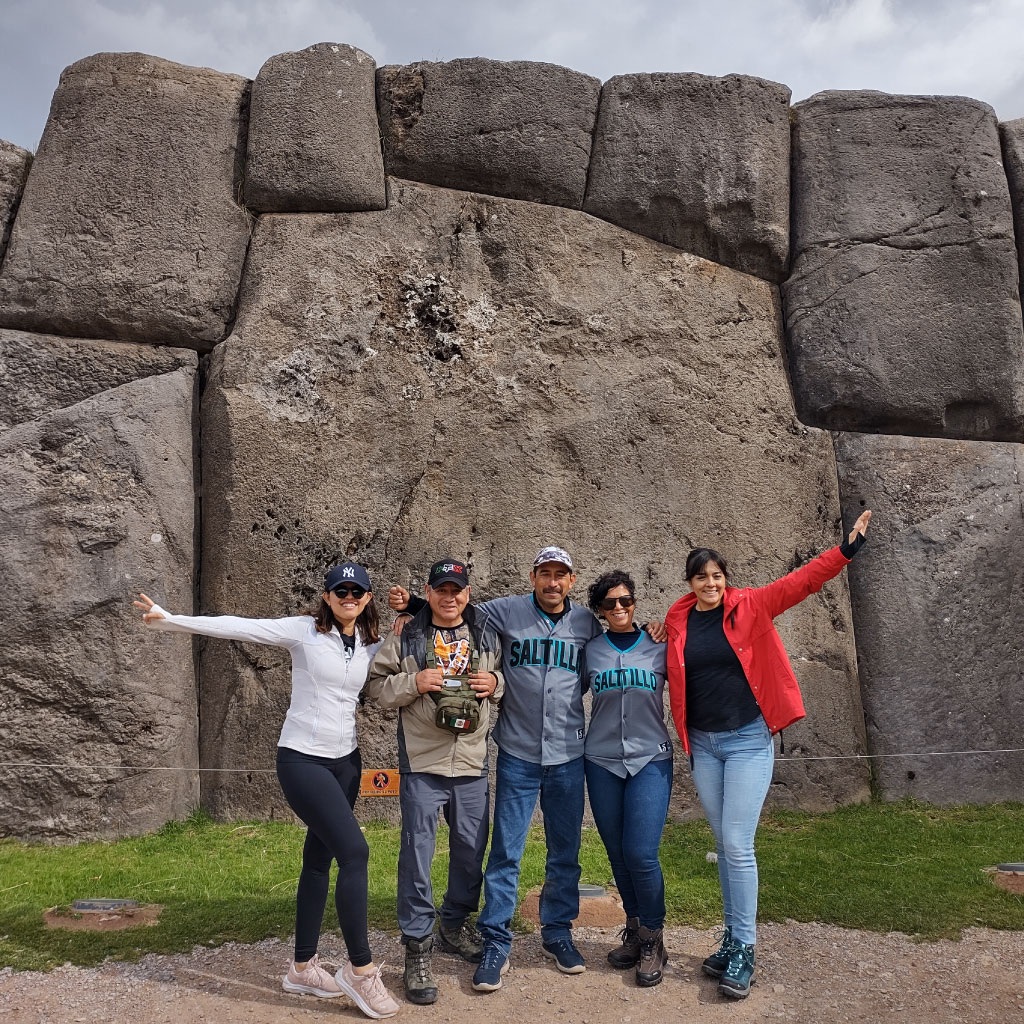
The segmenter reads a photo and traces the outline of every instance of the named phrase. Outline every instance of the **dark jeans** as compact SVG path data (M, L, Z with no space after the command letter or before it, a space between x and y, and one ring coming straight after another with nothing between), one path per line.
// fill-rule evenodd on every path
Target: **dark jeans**
M332 859L337 860L339 866L335 897L340 927L353 966L366 966L372 962L367 933L367 882L368 846L352 811L359 789L361 758L358 749L346 757L335 759L314 756L281 746L277 752L277 773L286 801L308 828L296 896L295 962L307 962L316 952L329 886L329 872Z
M584 770L582 756L561 765L545 766L523 760L499 750L497 762L494 815L490 852L484 878L485 903L476 924L482 936L509 954L512 938L510 923L517 906L520 865L532 816L539 796L544 825L546 848L545 880L540 899L541 938L547 942L570 936L573 921L579 914L579 854L584 803Z
M641 925L652 930L663 927L665 915L665 889L658 853L662 833L666 819L673 778L672 758L650 762L635 775L622 778L589 760L585 765L588 794L596 825L604 843L627 918L638 918Z

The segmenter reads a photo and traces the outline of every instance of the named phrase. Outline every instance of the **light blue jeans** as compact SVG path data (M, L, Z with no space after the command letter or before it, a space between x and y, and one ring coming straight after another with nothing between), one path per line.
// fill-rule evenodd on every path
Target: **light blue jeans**
M760 814L772 777L774 761L773 739L763 717L759 715L754 721L736 730L711 733L689 728L688 735L693 762L692 777L715 839L726 926L730 926L735 940L744 944L755 944L758 889L758 872L754 849L754 838Z

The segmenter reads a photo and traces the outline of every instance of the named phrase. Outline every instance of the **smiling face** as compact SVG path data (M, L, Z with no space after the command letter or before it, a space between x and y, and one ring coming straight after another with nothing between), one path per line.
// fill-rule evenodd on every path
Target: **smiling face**
M710 560L688 581L697 599L696 607L700 611L706 611L714 609L722 602L726 586L726 576L722 570L716 562Z
M635 606L623 608L620 602L616 601L615 607L610 609L601 608L599 614L607 621L609 629L614 632L630 632L633 628L633 619L635 611ZM610 589L605 596L605 601L622 597L631 599L629 588L624 585L619 585Z
M426 599L431 609L433 623L438 626L449 627L457 625L462 621L463 613L470 599L470 586L460 587L456 583L448 581L440 584L436 587L426 586Z
M568 567L559 562L544 562L529 573L537 603L543 611L550 613L558 613L563 610L566 597L578 578Z
M346 592L342 595L335 591L324 591L323 598L329 606L339 628L343 632L352 635L355 623L359 615L372 599L372 593L368 591L357 598L352 592L353 586L346 583L340 585L338 590Z

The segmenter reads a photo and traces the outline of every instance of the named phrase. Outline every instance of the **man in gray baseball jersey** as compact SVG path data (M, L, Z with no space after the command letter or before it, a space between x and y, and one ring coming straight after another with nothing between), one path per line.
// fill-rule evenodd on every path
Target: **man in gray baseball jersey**
M545 879L540 901L543 950L563 973L581 973L586 967L572 940L572 922L578 915L579 850L584 800L584 718L580 672L582 647L602 630L592 612L567 598L577 578L570 555L559 547L546 547L537 554L530 576L533 593L499 598L479 605L501 639L504 688L501 713L493 734L498 747L494 816L490 852L484 879L485 905L476 924L485 941L482 959L473 979L474 989L487 992L500 988L511 948L510 924L517 904L519 870L530 822L539 797L543 814L547 852ZM402 611L410 600L407 591L392 587L390 606Z

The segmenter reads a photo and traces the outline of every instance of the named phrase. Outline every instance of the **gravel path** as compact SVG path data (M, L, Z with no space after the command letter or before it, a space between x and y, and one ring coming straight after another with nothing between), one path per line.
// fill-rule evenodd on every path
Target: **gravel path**
M670 929L666 938L672 962L662 985L644 991L633 986L631 972L617 972L608 966L603 955L616 942L613 930L577 929L577 941L590 966L583 975L563 976L541 955L539 934L517 938L503 990L484 996L471 990L472 966L440 953L433 961L441 998L431 1007L413 1007L401 998L400 945L396 935L372 934L374 954L387 962L386 981L403 1005L398 1018L424 1024L512 1024L516 1022L570 1022L574 1024L647 1024L658 1021L689 1022L809 1021L815 1024L892 1021L908 1024L1010 1024L1024 1020L1024 932L967 931L959 942L916 942L900 934L881 935L814 924L787 923L760 927L759 979L748 999L736 1003L717 996L714 983L700 973L700 961L714 944L713 933L686 928ZM217 949L198 948L188 955L150 955L137 964L109 963L96 968L62 967L48 974L0 970L0 1019L6 1024L178 1024L206 1021L218 1024L292 1024L316 1017L323 1021L366 1020L344 998L328 1001L285 995L279 986L291 949L276 939L249 946L230 944ZM329 935L321 948L325 956L338 937Z

